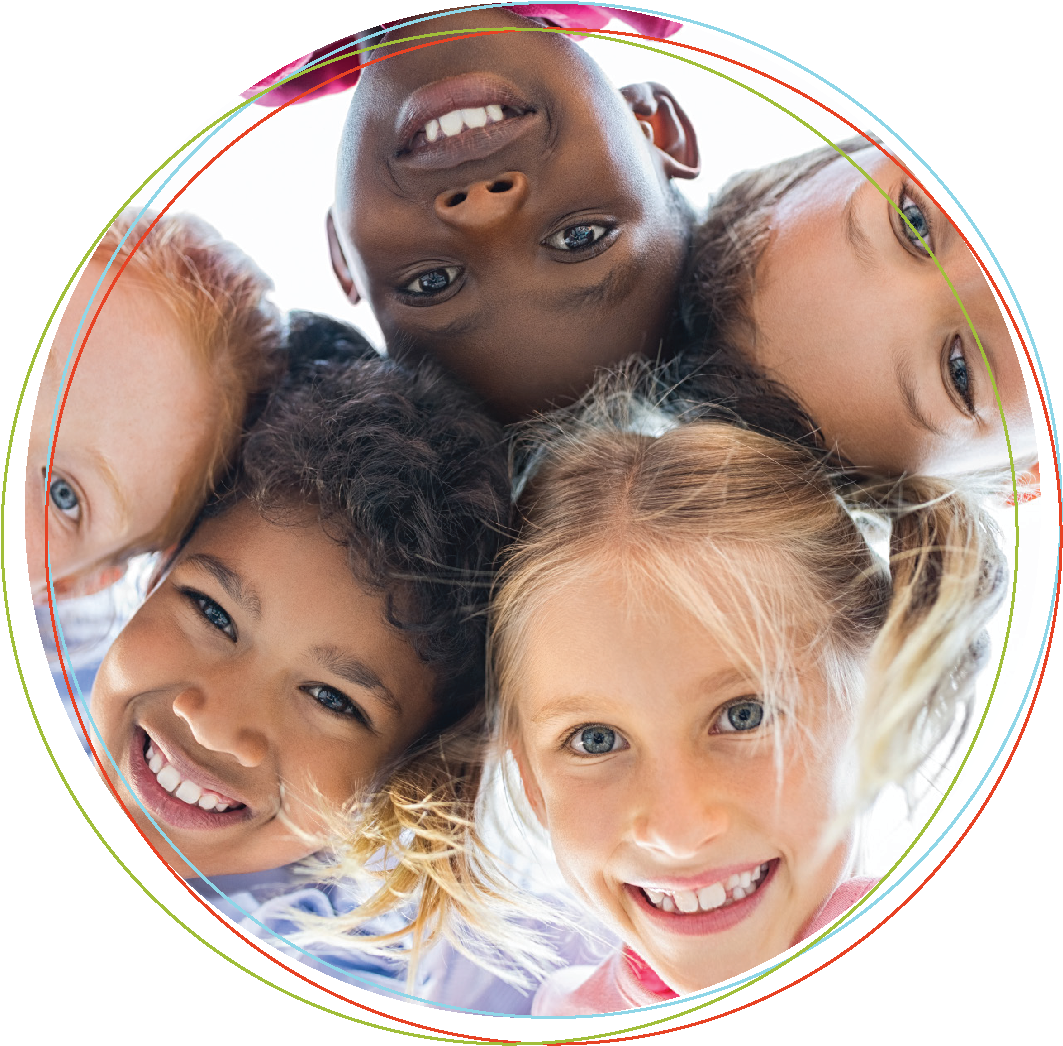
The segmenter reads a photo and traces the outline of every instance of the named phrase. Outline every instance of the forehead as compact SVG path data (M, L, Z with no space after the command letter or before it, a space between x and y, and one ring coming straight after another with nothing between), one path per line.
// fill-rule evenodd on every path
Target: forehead
M431 674L407 639L388 622L385 594L367 587L356 578L346 549L326 534L312 511L284 513L284 524L269 522L245 501L197 528L177 562L186 569L210 577L253 616L274 653L284 650L289 656L299 656L308 651L330 647L354 653L364 658L400 703L427 709L431 688Z

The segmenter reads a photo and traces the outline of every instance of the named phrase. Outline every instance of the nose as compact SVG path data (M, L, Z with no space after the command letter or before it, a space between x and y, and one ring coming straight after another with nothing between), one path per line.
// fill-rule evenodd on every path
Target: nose
M230 755L245 767L256 767L264 761L268 753L269 745L261 703L226 690L224 699L218 692L210 693L202 684L184 688L174 699L172 707L176 715L187 723L196 741L206 749Z
M528 195L529 185L527 177L522 172L505 172L489 180L478 181L463 187L450 189L439 194L435 199L434 208L437 217L447 224L473 235L491 233L513 218L519 211Z
M681 860L695 858L713 841L727 832L730 822L727 804L710 775L700 761L680 759L653 766L638 784L633 833L635 844L673 860Z

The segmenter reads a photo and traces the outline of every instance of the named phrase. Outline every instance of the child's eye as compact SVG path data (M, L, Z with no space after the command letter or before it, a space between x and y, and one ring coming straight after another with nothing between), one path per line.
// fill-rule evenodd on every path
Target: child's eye
M80 519L81 509L79 497L71 484L61 477L54 477L49 487L49 497L54 507L73 521L76 522Z
M365 712L354 702L339 690L322 684L314 684L301 688L326 709L338 715L348 718L352 718L371 729L372 724Z
M405 293L422 298L434 297L442 293L452 286L461 271L459 267L453 266L445 266L432 269L418 275L403 288Z
M949 380L956 392L964 402L968 410L974 412L973 393L971 386L971 377L963 347L962 339L957 335L952 341L947 362Z
M579 252L587 250L597 244L605 237L614 231L612 227L595 223L587 223L569 226L548 237L543 241L544 245L559 250L569 252Z
M928 255L931 248L931 235L932 231L929 220L924 213L923 208L903 189L898 202L899 211L907 221L900 221L901 230L910 246L923 255Z
M766 709L760 700L752 698L745 698L727 705L720 713L713 727L713 732L719 733L732 732L749 732L758 729L764 722L766 718Z
M235 624L226 611L216 602L204 594L193 589L180 589L182 593L197 610L202 617L216 630L220 632L235 643L237 639Z
M571 735L568 741L568 746L573 750L584 755L600 755L618 751L627 747L627 743L620 734L611 728L603 725L596 724L580 728Z

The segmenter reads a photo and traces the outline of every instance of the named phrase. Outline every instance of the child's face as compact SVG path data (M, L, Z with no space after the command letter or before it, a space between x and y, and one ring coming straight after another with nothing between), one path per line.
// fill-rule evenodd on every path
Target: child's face
M90 704L102 738L136 796L192 864L205 875L256 871L280 866L310 854L321 844L298 836L291 826L314 835L322 830L313 795L338 808L352 798L423 732L433 715L433 678L410 645L386 622L384 597L363 589L352 577L344 551L314 522L296 526L271 525L245 504L199 527L173 567L115 641L98 673ZM123 786L118 787L134 820L169 860L171 852Z
M819 845L848 781L845 754L849 723L828 714L816 673L802 673L808 695L800 707L801 723L781 723L778 741L767 709L745 670L692 618L663 606L648 613L633 603L623 582L604 573L599 581L562 590L535 623L520 662L524 672L517 697L519 740L515 748L529 800L550 836L563 875L578 895L678 993L698 990L753 967L788 949L834 888L848 863L848 841L823 854Z
M34 602L48 598L43 536L46 510L49 515L49 550L54 588L58 597L86 594L117 580L125 566L99 566L156 529L167 516L176 488L202 461L216 403L209 377L194 361L191 349L164 303L146 285L127 278L118 279L94 326L70 386L57 435L49 489L45 489L56 400L76 329L104 267L92 261L77 285L58 328L46 365L32 420L26 476L26 518L27 554ZM84 337L88 319L78 338Z
M959 301L920 243L882 194L843 158L836 159L785 197L772 215L770 240L758 265L753 302L756 362L794 391L824 433L853 464L897 472L918 471L945 474L1007 464L1007 448L992 382L960 304L966 309L983 345L1000 395L1014 456L1032 455L1035 449L1031 412L1019 363L1003 316L974 257L950 223L900 169L872 147L854 154L854 158L905 213L930 247L955 288Z
M669 201L668 179L697 174L697 150L689 123L666 91L651 84L627 90L631 106L576 43L557 34L531 31L468 38L390 58L364 70L353 99L340 154L333 242L334 266L349 296L368 298L393 353L416 358L432 356L478 391L504 421L580 394L597 368L636 353L655 353L671 307L687 236ZM529 26L529 22L506 10L451 15L392 35L493 26ZM477 110L489 124L447 137L449 113ZM426 137L433 122L441 126L434 144Z

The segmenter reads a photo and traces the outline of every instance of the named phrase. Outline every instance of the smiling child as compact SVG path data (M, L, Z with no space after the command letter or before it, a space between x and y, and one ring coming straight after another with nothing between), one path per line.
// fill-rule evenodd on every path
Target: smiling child
M58 599L94 593L121 578L132 555L171 548L187 528L215 482L232 462L249 404L271 384L279 368L280 315L268 296L273 284L246 255L199 218L189 215L164 215L148 233L154 216L146 213L134 227L135 212L129 210L106 232L71 295L45 364L30 431L26 478L27 559L34 603L46 602L50 568L52 589ZM69 364L78 357L53 440L53 425ZM48 564L45 560L45 515L48 519ZM119 254L105 278L103 273L115 250ZM115 274L128 261L120 280Z
M482 705L485 580L508 516L508 478L501 433L460 390L429 366L412 371L377 356L357 332L333 321L299 314L293 317L289 372L248 437L236 473L214 498L145 603L114 642L99 671L91 697L91 711L115 768L107 770L134 821L156 848L188 877L271 869L305 857L325 845L328 825L372 789L419 762L439 736Z
M577 424L549 438L521 500L522 536L506 554L493 602L492 652L501 739L514 756L531 810L549 835L561 872L581 903L621 937L625 946L599 967L563 970L541 988L533 1013L560 1015L627 1009L704 988L769 960L841 913L874 884L851 878L853 816L888 782L905 782L936 743L949 736L971 702L974 676L986 654L982 633L1006 586L994 528L974 501L940 483L912 484L892 506L861 491L843 503L827 474L803 448L710 420L647 435L646 411L628 410L625 424ZM889 565L873 554L856 520L892 524Z
M494 9L446 14L365 42L362 46L433 33L497 30L400 53L408 45L384 46L361 57L374 63L361 70L340 147L335 203L328 224L334 270L351 302L367 299L385 335L389 353L408 360L432 356L479 393L501 420L509 421L580 396L598 369L637 353L656 357L673 305L693 219L672 179L696 177L700 163L693 127L670 92L656 83L615 89L590 57L567 35L546 31L525 13L570 25L600 27L605 9L550 8ZM677 24L616 11L652 35L677 31ZM292 72L289 65L256 89ZM315 79L336 74L339 67L328 66Z
M1019 362L1004 316L973 254L952 224L906 172L865 139L859 137L731 178L712 203L706 220L697 230L682 298L690 395L705 380L711 398L715 361L735 351L791 391L819 427L824 444L859 469L883 474L922 473L942 475L1009 472L1008 441L1020 472L1037 459L1032 415Z

